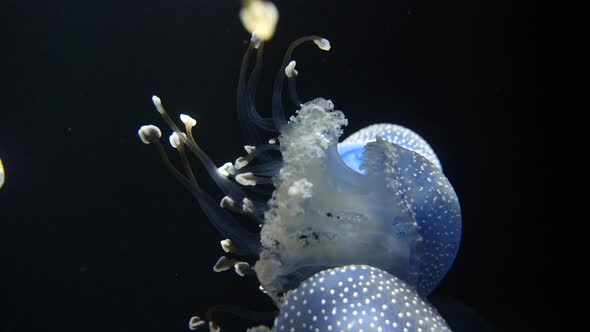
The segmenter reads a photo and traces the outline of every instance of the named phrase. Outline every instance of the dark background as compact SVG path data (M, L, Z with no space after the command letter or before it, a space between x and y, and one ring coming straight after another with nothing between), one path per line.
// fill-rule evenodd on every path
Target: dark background
M232 304L262 311L274 309L269 300L258 291L255 279L243 279L231 272L216 274L211 269L221 252L218 235L209 224L190 195L166 172L153 148L140 143L135 133L140 125L150 123L166 128L151 104L150 95L159 94L170 112L191 114L199 121L194 135L216 163L233 160L243 152L235 108L235 91L240 62L249 38L237 19L238 1L203 0L141 1L61 1L5 1L3 11L9 19L2 51L3 89L0 113L0 154L6 169L7 183L0 193L0 304L0 331L185 331L189 316L204 313L212 304ZM550 170L536 143L547 125L543 111L552 98L541 90L541 79L551 72L552 59L544 50L556 47L552 16L522 2L502 1L378 1L293 0L276 2L281 15L275 38L267 44L264 76L258 95L260 112L269 114L272 79L285 49L294 38L315 33L331 40L333 49L328 54L308 45L298 50L299 92L304 99L320 96L331 98L350 120L345 136L371 123L392 122L414 129L432 145L460 199L463 211L463 242L454 267L433 295L433 302L462 303L497 331L542 331L559 323L560 291L551 278L559 257L553 240L562 230L550 228L541 183L560 181L543 177ZM221 195L198 167L200 182L218 199Z

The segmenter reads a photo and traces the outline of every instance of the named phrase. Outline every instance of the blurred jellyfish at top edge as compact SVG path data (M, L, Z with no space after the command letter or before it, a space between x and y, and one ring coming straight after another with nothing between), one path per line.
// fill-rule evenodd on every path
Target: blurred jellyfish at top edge
M261 64L265 43L254 34L243 58L238 84L237 110L245 141L245 154L234 161L216 165L200 147L193 133L196 121L188 115L179 115L184 128L179 128L166 111L159 97L151 97L154 105L172 131L168 142L180 155L181 167L173 166L161 141L161 129L152 125L142 126L137 133L144 143L156 146L167 168L195 197L215 228L226 238L220 244L227 256L222 256L213 268L217 272L233 269L241 276L255 276L260 283L260 287L280 309L273 330L297 329L291 323L298 321L301 328L387 331L398 325L417 332L426 327L433 331L447 331L447 327L434 308L423 300L442 280L450 268L458 251L461 234L461 214L458 199L451 185L443 173L440 161L428 143L412 130L393 124L376 124L360 130L339 143L347 119L331 100L319 97L303 102L297 94L296 81L298 74L292 52L301 44L312 42L322 51L330 51L329 40L316 36L302 37L289 46L274 80L271 118L257 112L255 94L261 71ZM190 165L189 153L198 159L224 195L219 202L201 188ZM328 280L324 289L316 288L315 293L327 292L325 297L318 297L303 288L320 280ZM286 87L295 114L287 117L284 110L283 91ZM250 222L259 227L260 232L252 232L241 226L241 222ZM190 324L193 329L205 324L204 320L194 316ZM302 298L300 305L313 307L292 312L293 303ZM211 330L219 330L217 323L209 322ZM251 331L267 331L268 327L260 326ZM359 305L359 309L348 307L348 302ZM404 306L412 306L412 311L402 310ZM335 273L343 278L331 278Z
M272 2L259 0L241 0L242 8L239 13L240 19L245 29L251 34L256 33L258 38L264 41L270 40L274 34L279 16L277 8Z

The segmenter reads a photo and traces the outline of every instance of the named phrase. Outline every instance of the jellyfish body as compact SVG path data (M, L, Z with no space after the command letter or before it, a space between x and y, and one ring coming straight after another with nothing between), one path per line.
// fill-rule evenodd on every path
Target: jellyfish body
M429 331L433 332L450 331L446 323L434 307L420 297L414 289L396 277L382 270L364 265L349 265L321 271L304 281L295 289L287 294L274 325L273 331Z
M378 134L385 134L368 127L375 135L365 135L362 131L351 136L358 145L363 144L359 167L363 174L345 164L346 153L355 153L349 140L338 146L338 139L347 121L342 112L333 110L333 102L318 98L303 105L290 120L279 136L283 165L274 182L276 188L270 201L261 232L262 252L254 268L263 287L271 294L277 295L296 286L304 279L325 268L353 264L366 264L388 271L417 289L420 294L429 294L450 268L457 252L461 234L461 218L459 204L453 189L443 174L436 157L428 145L415 134L402 127L380 126L385 129L396 128L389 137L427 155L430 159L414 151L384 139ZM365 142L354 137L366 137Z
M168 169L195 197L213 224L228 240L222 241L223 250L231 254L257 258L253 264L224 256L215 266L214 271L223 271L233 267L239 275L255 274L263 289L286 314L286 303L295 301L295 295L308 278L325 278L333 272L349 281L360 277L380 279L366 291L377 297L382 282L418 301L418 295L428 295L447 273L458 251L461 232L461 215L458 200L433 150L419 135L401 126L381 124L368 127L354 134L339 144L340 137L348 121L329 99L317 98L302 104L295 88L295 80L298 74L291 56L296 46L311 40L322 50L330 50L328 40L314 36L298 39L288 49L274 83L272 117L264 118L256 110L255 96L264 44L254 35L243 60L238 87L238 112L246 142L246 155L217 167L199 146L192 133L196 121L187 115L180 116L185 128L181 130L167 114L159 98L153 97L154 105L173 131L169 141L180 155L183 171L176 168L170 161L160 141L161 133L157 127L149 125L140 127L139 135L144 144L156 144ZM225 196L219 204L200 187L190 165L187 150L194 154ZM298 111L287 120L284 114L282 98L283 82L288 79L290 99ZM235 221L236 217L248 219L259 225L259 233L248 231ZM433 321L439 322L427 304L410 302L416 311L427 310ZM390 322L407 324L408 320L395 320L396 310L383 313ZM259 129L276 135L266 144L262 144ZM245 73L254 52L257 57L249 78ZM390 301L397 300L396 294L384 295ZM201 326L203 321L196 319L194 326ZM289 326L280 319L278 326ZM350 265L363 267L342 268ZM319 299L311 297L310 303Z

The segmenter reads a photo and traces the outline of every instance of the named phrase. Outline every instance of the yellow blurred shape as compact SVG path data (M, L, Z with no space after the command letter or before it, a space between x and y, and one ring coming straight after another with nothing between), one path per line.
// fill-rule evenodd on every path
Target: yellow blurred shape
M0 161L0 189L2 188L5 182L5 174L3 164L1 158Z
M240 18L246 30L251 33L255 34L257 38L265 41L271 39L274 33L278 20L278 11L276 7L272 2L259 0L248 0L242 1L243 6L240 12Z

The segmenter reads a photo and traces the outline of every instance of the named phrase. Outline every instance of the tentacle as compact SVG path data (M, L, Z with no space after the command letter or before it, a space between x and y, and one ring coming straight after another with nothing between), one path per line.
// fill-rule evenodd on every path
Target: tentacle
M198 158L210 176L225 195L241 200L246 196L240 187L225 177L221 175L218 169L215 165L202 149L198 146L192 135L192 127L196 122L191 118L185 115L181 119L185 124L187 130L187 134L183 134L181 130L176 125L169 116L165 110L159 97L153 95L152 100L157 110L173 131L178 135L178 139L188 147Z
M240 72L237 91L237 108L239 120L243 135L247 143L253 145L259 145L261 141L260 135L257 131L257 127L270 131L277 131L271 119L267 119L263 118L257 113L255 105L255 96L262 65L262 58L264 43L253 34L249 45L243 57ZM246 73L252 54L256 50L256 61L249 79L246 79Z
M250 232L244 229L223 209L205 192L201 189L196 180L193 180L189 175L188 177L181 173L170 161L159 139L161 136L161 131L156 126L142 126L139 131L139 135L143 142L147 144L154 144L157 148L165 165L168 169L177 179L182 184L191 192L198 201L201 208L211 221L216 229L225 237L230 238L237 247L242 248L253 255L258 253L260 246L258 234ZM184 166L190 167L188 163Z
M312 41L322 50L329 51L331 47L328 40L318 36L307 36L296 40L290 45L285 54L280 69L277 73L274 83L273 90L272 106L273 120L276 128L279 130L286 124L286 119L283 108L282 101L282 92L285 69L290 61L293 50L301 44L308 41Z
M256 59L255 64L249 79L248 80L246 98L248 98L246 111L248 112L248 118L258 127L267 131L274 132L278 132L271 118L264 118L256 111L256 93L262 67L263 53L264 43L260 42L260 46L256 48Z
M288 78L289 86L289 94L292 102L297 108L301 107L302 103L297 93L296 88L296 79L298 76L298 71L295 69L296 63L294 60L289 63L285 69L285 74Z

